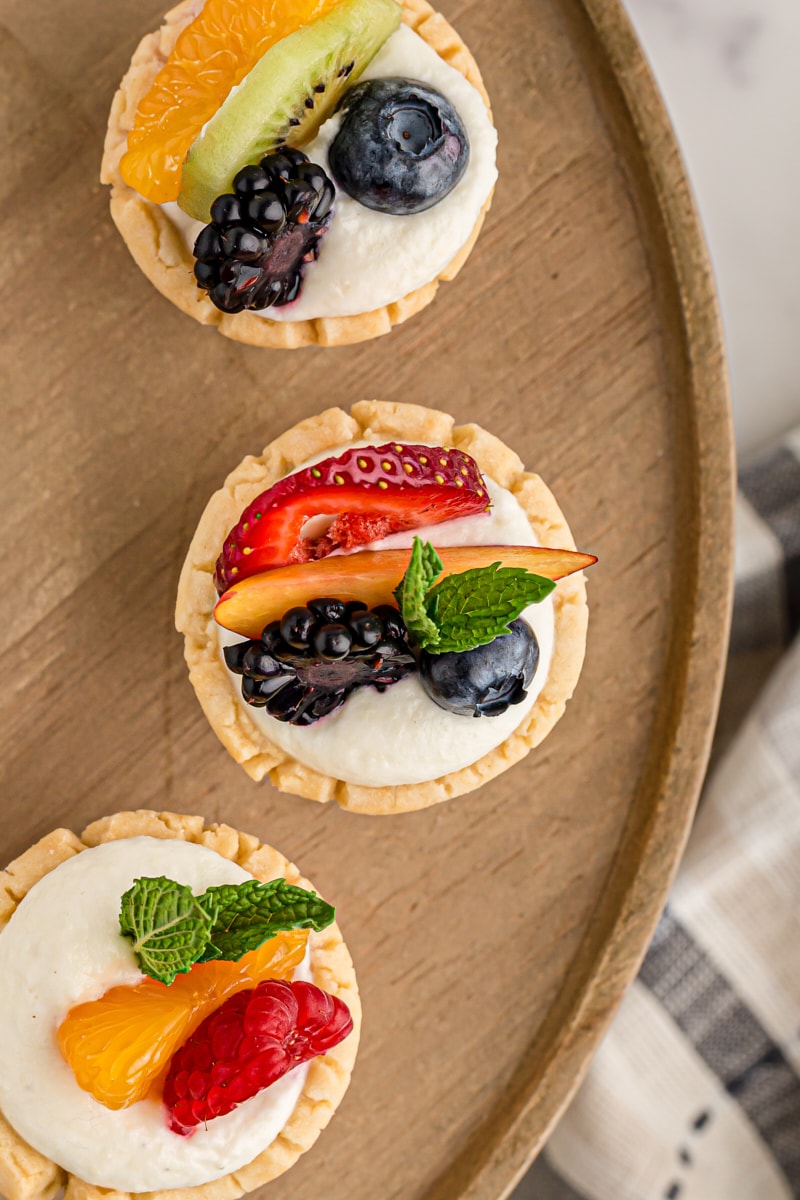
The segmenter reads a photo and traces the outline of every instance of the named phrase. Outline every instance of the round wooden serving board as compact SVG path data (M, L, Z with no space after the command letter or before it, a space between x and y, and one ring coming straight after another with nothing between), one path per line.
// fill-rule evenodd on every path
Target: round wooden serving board
M1 0L4 120L2 243L4 249L2 686L0 692L3 862L56 825L75 828L116 809L139 807L201 813L256 833L295 860L337 906L360 976L365 1015L362 1048L350 1092L326 1135L289 1175L265 1190L273 1200L500 1200L531 1158L574 1089L646 946L681 850L705 767L725 652L731 571L732 462L723 355L705 252L671 132L634 38L614 0L441 0L482 67L500 132L500 181L486 229L464 271L425 312L382 340L342 350L271 352L242 347L190 321L156 293L134 266L111 223L97 173L109 101L139 37L160 22L160 0L85 0L80 4ZM327 406L373 397L430 404L498 432L555 490L580 547L600 556L588 579L591 611L587 663L575 698L554 733L528 760L469 797L406 816L364 819L253 784L224 753L200 713L186 675L172 613L179 566L203 505L231 467L299 419Z

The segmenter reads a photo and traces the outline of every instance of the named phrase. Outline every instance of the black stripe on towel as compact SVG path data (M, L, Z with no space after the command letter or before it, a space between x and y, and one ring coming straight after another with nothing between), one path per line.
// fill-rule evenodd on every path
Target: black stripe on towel
M750 1119L785 1175L795 1195L800 1196L800 1081L792 1066L706 954L670 913L664 914L638 978L647 987Z

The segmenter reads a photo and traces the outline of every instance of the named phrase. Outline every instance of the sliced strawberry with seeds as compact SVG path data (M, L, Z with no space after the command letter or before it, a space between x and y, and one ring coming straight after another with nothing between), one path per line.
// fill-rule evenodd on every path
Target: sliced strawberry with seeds
M353 1023L349 1010L342 1000L309 983L267 980L233 995L205 1020L172 1057L162 1095L170 1117L170 1128L180 1135L190 1135L197 1125L229 1112L276 1081L294 1067L333 1048L352 1031Z
M227 537L216 565L215 584L220 595L235 582L275 567L318 560L337 550L349 551L398 532L486 511L490 505L483 479L475 461L464 452L436 447L391 443L375 447L355 448L294 473L255 498ZM332 518L325 532L315 537L303 537L305 522L318 515Z

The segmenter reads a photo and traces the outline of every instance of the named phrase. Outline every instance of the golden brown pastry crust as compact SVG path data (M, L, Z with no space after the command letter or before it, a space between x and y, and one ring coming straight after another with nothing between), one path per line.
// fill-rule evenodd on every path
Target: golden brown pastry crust
M200 520L181 573L176 604L176 626L185 636L185 654L192 684L211 726L231 755L255 781L267 776L280 790L320 801L334 800L349 810L374 814L413 811L473 790L514 764L542 740L560 718L578 680L584 656L588 617L584 577L581 572L559 582L554 595L555 650L547 682L531 711L508 739L473 765L424 784L365 788L313 771L270 743L258 722L240 704L220 654L213 611L217 596L213 582L214 565L225 537L243 510L260 492L310 458L359 439L385 441L394 438L458 448L474 457L483 472L513 493L525 511L541 545L575 549L571 533L553 495L537 475L525 472L518 456L503 443L477 425L456 426L449 414L413 405L372 401L356 403L349 414L336 407L299 423L271 443L259 457L247 456L210 500Z
M197 287L193 275L194 260L173 224L159 206L150 204L124 183L119 168L137 107L169 55L181 31L200 12L203 0L185 0L166 14L161 28L141 40L111 105L101 168L101 181L112 185L110 204L112 217L137 265L158 290L184 312L204 325L215 325L221 334L243 343L268 348L292 348L308 345L334 346L352 344L381 336L428 305L435 296L440 281L452 281L466 261L478 236L492 200L489 196L469 239L437 279L388 306L355 316L278 322L250 313L222 314ZM488 97L476 62L451 25L424 0L402 0L403 20L451 66L460 71L481 94L491 115Z
M320 933L310 933L313 981L330 993L341 997L351 1010L354 1031L332 1051L310 1062L304 1089L289 1120L276 1140L248 1165L204 1186L135 1194L138 1200L233 1200L280 1175L311 1147L330 1119L347 1089L357 1052L361 1020L359 992L351 958L336 923ZM202 817L147 810L118 813L89 824L79 838L66 829L58 829L29 848L0 875L0 928L11 916L18 903L37 881L76 853L105 842L139 836L180 839L208 846L264 882L280 876L299 886L311 887L291 862L256 837L219 824L206 825ZM129 1194L101 1189L69 1174L23 1141L0 1115L0 1194L8 1200L50 1200L64 1187L66 1200L129 1200Z

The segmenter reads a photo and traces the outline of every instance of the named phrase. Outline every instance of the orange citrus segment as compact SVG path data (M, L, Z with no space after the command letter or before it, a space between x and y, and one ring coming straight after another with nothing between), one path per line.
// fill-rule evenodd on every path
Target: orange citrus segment
M195 965L187 974L179 975L169 987L150 978L133 987L114 987L99 999L76 1006L67 1015L58 1030L59 1045L80 1087L110 1109L126 1108L144 1097L168 1064L174 1052L211 1012L218 1008L227 997L264 979L290 979L304 956L308 935L304 930L279 934L236 962L218 961Z
M182 166L189 148L229 94L255 64L275 43L333 9L339 0L279 0L207 0L200 13L179 36L166 63L139 104L120 168L124 182L155 204L175 200L180 192Z

